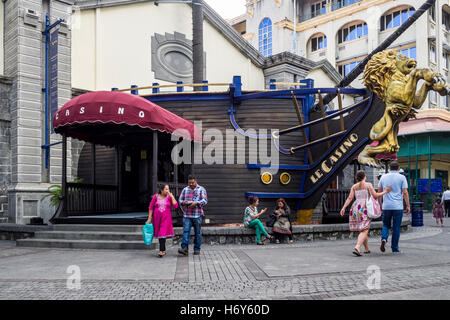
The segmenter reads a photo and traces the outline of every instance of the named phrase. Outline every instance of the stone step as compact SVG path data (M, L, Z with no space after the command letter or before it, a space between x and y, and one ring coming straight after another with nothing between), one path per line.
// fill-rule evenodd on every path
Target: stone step
M135 233L141 233L143 225L111 225L89 224L53 224L53 230L57 231L90 232L94 231L103 232L112 232Z
M148 246L142 241L113 241L91 240L77 240L55 239L47 239L29 238L27 239L20 239L16 241L16 245L20 247L28 247L51 248L83 249L100 249L123 250L149 250L159 248L159 246L155 240Z
M35 233L35 239L53 239L76 240L91 240L114 241L143 241L143 237L142 232L115 232L93 231L39 231Z

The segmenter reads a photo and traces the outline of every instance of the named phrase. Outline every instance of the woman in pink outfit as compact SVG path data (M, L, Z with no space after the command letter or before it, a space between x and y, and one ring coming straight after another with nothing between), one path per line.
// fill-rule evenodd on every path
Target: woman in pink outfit
M160 186L158 193L154 195L151 202L149 206L149 217L147 223L153 223L154 229L154 237L159 239L160 250L159 253L159 257L163 257L166 253L165 243L166 245L166 238L174 237L171 208L177 208L178 204L175 198L171 193L168 185L165 185L161 188Z

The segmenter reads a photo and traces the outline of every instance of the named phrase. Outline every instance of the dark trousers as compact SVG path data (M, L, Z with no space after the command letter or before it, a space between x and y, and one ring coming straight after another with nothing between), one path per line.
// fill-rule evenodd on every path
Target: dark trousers
M445 211L444 216L450 217L450 200L446 200L444 201Z
M166 251L166 239L164 238L159 238L159 241L160 251Z
M283 238L285 234L280 233L276 232L273 232L273 234L276 240L279 240L281 243L281 241ZM287 234L287 235L289 239L289 240L293 240L293 238L292 234Z

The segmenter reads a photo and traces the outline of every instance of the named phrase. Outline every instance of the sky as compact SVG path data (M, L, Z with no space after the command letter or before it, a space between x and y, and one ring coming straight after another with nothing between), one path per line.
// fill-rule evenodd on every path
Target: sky
M246 9L245 4L247 0L203 0L224 18L229 19L233 18L245 13Z

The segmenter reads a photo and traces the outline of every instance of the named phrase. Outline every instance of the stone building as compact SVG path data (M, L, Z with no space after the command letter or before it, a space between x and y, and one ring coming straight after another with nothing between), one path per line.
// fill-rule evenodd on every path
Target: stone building
M9 0L0 2L1 21L0 26L1 44L0 113L0 187L0 216L5 220L16 223L26 223L33 217L42 217L46 222L52 214L48 200L41 200L50 185L61 182L61 156L60 145L50 147L49 166L45 164L45 152L42 147L45 143L45 95L42 90L45 86L45 62L46 52L45 37L42 33L46 25L46 14L51 24L62 18L66 23L58 24L58 75L57 92L58 104L62 105L71 98L71 37L67 22L70 18L73 1L59 0L52 1L40 0ZM49 134L48 144L60 141L59 135Z
M423 4L423 0L411 0L405 1L389 0L247 0L245 17L232 21L248 41L265 56L275 55L281 52L289 51L313 61L327 60L343 77L347 74L374 49L386 39ZM449 78L450 28L450 0L437 0L434 6L393 43L390 47L418 61L418 67L429 67ZM448 110L449 105L446 97L441 97L432 92L424 105L424 109L441 109ZM362 87L362 79L356 79L351 86Z

